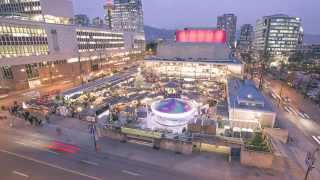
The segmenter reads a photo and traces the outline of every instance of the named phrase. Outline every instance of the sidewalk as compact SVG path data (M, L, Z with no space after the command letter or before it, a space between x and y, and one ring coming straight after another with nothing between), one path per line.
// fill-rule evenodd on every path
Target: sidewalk
M288 173L282 174L265 170L242 166L237 161L230 163L227 161L227 157L222 155L205 153L198 153L188 156L177 154L168 151L160 150L155 150L146 146L128 143L123 143L105 138L99 138L98 143L101 148L101 153L111 154L115 156L138 161L153 165L159 166L170 169L199 177L199 179L213 179L218 177L222 180L237 179L245 179L249 180L260 179L266 180L287 179L292 179ZM86 123L72 118L61 119L55 116L54 120L51 120L51 124L46 124L42 127L33 127L27 124L22 120L16 120L14 128L11 130L16 130L29 136L41 138L49 140L57 140L75 145L79 147L83 150L93 152L93 147L91 137L88 132ZM55 130L58 126L62 131L62 135L60 137ZM0 128L8 127L8 120L6 123L2 122L0 124Z

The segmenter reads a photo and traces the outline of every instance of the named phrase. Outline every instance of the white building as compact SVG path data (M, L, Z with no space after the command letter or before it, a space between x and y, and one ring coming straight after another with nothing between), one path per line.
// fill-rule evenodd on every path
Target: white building
M153 72L157 74L161 77L167 77L172 78L193 80L200 79L207 80L209 79L221 81L225 80L228 75L242 76L243 69L243 65L231 55L231 51L225 44L217 43L158 43L157 55L148 57L145 58L145 63L146 69Z
M228 109L230 125L233 130L240 130L240 132L243 128L246 132L249 129L253 131L258 130L264 127L268 127L273 128L275 124L276 114L272 106L271 102L268 101L255 86L253 82L248 80L232 79L228 79L227 85L227 89Z
M13 7L14 1L1 1L0 7L12 12L13 16L6 15L0 18L0 89L13 90L31 88L61 80L74 80L87 79L94 75L105 71L109 71L133 64L131 57L139 55L143 51L130 48L134 45L124 43L131 43L131 41L125 42L124 33L107 30L102 28L92 27L83 27L67 23L62 23L61 19L56 19L57 21L38 20L33 17L36 12L29 15L24 12L23 16L17 13L19 9L15 6L23 7L29 4L32 6L40 6L39 14L44 17L49 14L56 17L60 17L59 14L61 11L61 17L66 17L73 13L72 6L68 0L58 0L54 3L50 5L53 1L40 0L42 1L31 0L33 1L20 1Z

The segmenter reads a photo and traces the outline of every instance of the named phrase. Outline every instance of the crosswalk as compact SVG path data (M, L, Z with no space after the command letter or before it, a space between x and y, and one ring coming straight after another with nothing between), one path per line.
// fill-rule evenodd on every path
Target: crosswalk
M312 136L313 140L314 138L314 141L318 142L316 143L320 145L320 136Z

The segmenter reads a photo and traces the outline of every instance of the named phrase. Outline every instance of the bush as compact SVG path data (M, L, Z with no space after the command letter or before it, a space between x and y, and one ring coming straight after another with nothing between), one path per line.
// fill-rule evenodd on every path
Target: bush
M269 148L265 138L263 136L261 132L256 132L254 135L254 136L251 140L246 143L247 147L249 150L260 151L269 152Z

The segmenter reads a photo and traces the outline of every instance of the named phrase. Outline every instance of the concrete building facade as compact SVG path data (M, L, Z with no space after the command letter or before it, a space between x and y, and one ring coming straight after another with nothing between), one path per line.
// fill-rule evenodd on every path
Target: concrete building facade
M113 1L107 1L107 3L104 7L105 9L107 26L113 31L124 32L126 41L134 43L132 48L139 49L143 51L145 50L145 43L144 24L143 17L142 0L115 0Z
M289 56L294 53L297 49L298 45L302 43L303 34L303 30L301 24L301 19L296 17L292 17L287 15L281 14L275 14L277 15L266 16L258 20L256 24L255 35L255 50L261 53L266 54L271 57L271 62L275 63L276 66L280 61L287 62Z
M240 35L240 37L237 45L237 49L238 49L243 53L247 53L251 51L252 49L253 42L254 38L254 29L252 25L250 24L245 24L241 26Z
M64 24L70 24L71 20L73 17L73 5L71 1L67 0L53 0L55 1L49 0L0 0L0 11L1 16L5 16L18 17L25 18L34 21L42 21L47 23Z
M147 69L157 74L162 77L191 80L213 80L222 81L226 80L227 76L230 75L242 76L243 66L238 60L231 56L231 51L226 44L212 43L159 43L158 46L157 55L145 58L145 65Z
M222 14L224 15L218 16L217 21L217 28L220 29L225 30L227 34L227 43L229 47L233 48L235 47L236 39L236 35L237 17L233 14Z
M136 57L142 54L142 50L132 49L133 45L124 43L131 43L131 41L125 41L125 37L123 32L116 32L96 27L87 27L70 24L58 23L42 21L37 21L19 16L5 16L0 18L0 89L5 91L26 89L52 83L56 81L69 80L76 82L85 81L99 74L116 70L135 64ZM68 11L73 12L71 7Z

